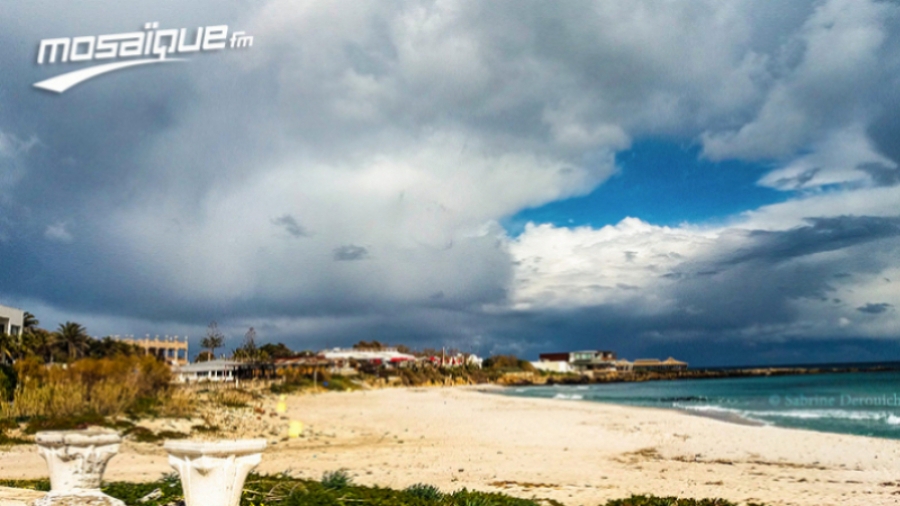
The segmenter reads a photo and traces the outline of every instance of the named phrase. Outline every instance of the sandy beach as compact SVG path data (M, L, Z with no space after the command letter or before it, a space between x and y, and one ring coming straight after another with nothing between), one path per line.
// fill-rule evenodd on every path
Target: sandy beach
M346 469L357 483L400 488L416 483L431 483L446 491L463 488L503 492L522 497L554 498L568 505L593 505L638 493L690 497L720 497L741 503L755 501L773 505L844 506L894 505L900 500L900 441L736 424L664 410L626 407L575 401L505 397L469 388L378 389L374 390L288 397L288 418L304 422L305 436L269 446L258 469L265 474L287 471L296 476L320 478L324 471ZM107 467L107 480L146 481L171 471L160 446L127 443ZM46 467L33 446L14 446L0 454L0 478L39 478L47 475Z

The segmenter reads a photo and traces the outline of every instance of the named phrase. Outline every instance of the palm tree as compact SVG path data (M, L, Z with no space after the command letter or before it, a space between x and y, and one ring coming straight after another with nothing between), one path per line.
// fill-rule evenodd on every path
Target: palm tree
M52 361L53 349L57 341L57 335L44 329L38 328L34 328L27 332L23 333L22 337L23 347L27 352L42 358L45 362Z
M80 324L73 322L67 322L64 324L60 324L56 334L59 341L67 345L68 355L68 359L71 361L77 358L78 354L86 349L90 336L86 333L86 329Z
M11 335L1 332L0 333L0 363L12 363L14 360L18 353L18 340L17 336Z
M31 312L24 312L23 325L23 331L26 332L36 329L40 322Z
M201 341L200 346L210 350L211 361L215 359L215 349L223 347L225 337L219 330L216 321L212 321L209 325L207 330L207 334Z

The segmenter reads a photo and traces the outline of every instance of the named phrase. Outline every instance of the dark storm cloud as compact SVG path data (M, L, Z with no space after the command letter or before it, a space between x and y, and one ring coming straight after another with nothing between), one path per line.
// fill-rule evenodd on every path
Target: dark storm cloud
M809 225L790 231L754 231L737 251L723 243L710 258L689 259L668 274L671 309L645 312L645 290L632 282L593 283L594 292L621 290L634 299L570 312L510 310L513 262L496 221L529 207L588 192L615 170L615 152L648 135L702 144L713 157L786 158L808 149L827 131L842 129L862 111L884 111L867 131L881 154L900 160L900 127L893 88L897 23L860 2L861 17L846 16L828 30L812 16L828 10L830 3L662 3L631 6L608 3L367 3L350 10L330 2L311 2L299 10L294 2L161 2L134 4L44 1L10 3L0 10L0 193L0 295L57 311L61 317L105 322L112 334L169 324L199 334L211 318L240 329L255 326L263 338L319 344L350 343L359 335L408 344L456 341L482 352L610 345L636 354L666 349L637 343L648 336L738 336L760 326L806 324L792 303L826 296L841 279L858 279L890 264L884 257L896 246L897 218L862 217L810 218ZM56 97L30 87L59 69L34 64L36 44L41 38L136 31L148 20L179 28L224 23L257 36L252 50L199 55L182 65L124 71L92 80ZM840 68L824 76L802 74L815 64L807 35L838 33L847 23L859 33L886 33L884 46L872 50L877 66ZM884 164L859 165L878 186L897 185L897 171ZM847 250L866 259L817 263L804 261L815 254ZM645 255L633 248L618 257L629 265L639 264ZM821 173L811 171L789 180L795 186L810 182ZM744 136L741 128L755 123L765 126Z
M883 313L894 307L890 304L886 303L868 303L863 306L857 308L856 307L857 311L869 314L879 314Z
M858 168L869 175L874 183L879 186L894 186L900 183L900 166L896 167L888 167L883 164L873 163L860 165Z
M717 252L723 257L683 263L672 278L677 280L671 288L675 310L661 317L663 321L656 322L654 330L661 333L694 332L709 336L722 332L738 333L756 327L759 334L765 334L764 327L769 326L782 335L802 332L800 314L795 302L804 301L826 305L836 288L835 282L843 282L857 275L872 276L891 266L890 251L900 249L900 217L845 217L810 220L811 225L783 231L753 231L745 235L749 243L733 253ZM838 251L846 253L830 260L818 259L820 253Z
M288 214L286 214L278 218L272 220L272 223L284 229L287 233L296 238L304 237L308 237L310 234L305 228L300 225L294 217Z
M736 252L732 257L722 262L726 264L737 264L749 261L766 263L770 262L774 263L812 254L840 249L881 239L900 236L900 217L872 217L843 216L831 218L809 218L810 226L800 227L786 231L754 231L750 235L753 245L747 249Z
M814 338L796 339L786 338L774 332L770 335L749 339L736 332L724 328L700 337L687 333L676 336L655 333L654 329L666 327L669 322L652 318L638 318L625 307L591 308L574 311L549 311L520 313L491 321L482 327L494 336L495 348L483 347L482 352L514 350L524 356L535 359L539 353L582 349L613 349L620 357L632 360L638 358L665 358L669 356L690 361L690 367L718 366L781 365L847 362L849 358L860 361L884 361L900 355L900 344L895 340L874 339L855 336L848 338Z

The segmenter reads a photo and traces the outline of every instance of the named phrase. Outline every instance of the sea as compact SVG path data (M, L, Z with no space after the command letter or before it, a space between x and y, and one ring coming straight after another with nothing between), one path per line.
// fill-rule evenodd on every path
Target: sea
M765 425L894 439L900 439L900 370L873 372L858 372L729 378L674 380L581 385L517 387L503 389L500 393L507 395L559 399L574 402L596 402L669 409L751 425Z

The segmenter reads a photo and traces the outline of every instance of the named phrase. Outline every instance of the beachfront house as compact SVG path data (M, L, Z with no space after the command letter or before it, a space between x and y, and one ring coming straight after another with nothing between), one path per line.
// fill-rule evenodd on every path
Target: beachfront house
M304 356L277 358L274 361L274 368L277 370L289 369L296 370L303 374L312 374L316 371L326 371L330 373L345 376L350 376L358 374L357 369L353 367L354 363L350 360L336 360L328 359L321 355Z
M540 371L559 373L571 373L576 371L567 361L533 361L531 363L534 368Z
M21 336L24 325L24 311L19 309L0 305L0 334L12 335L17 336Z
M618 359L613 362L613 365L616 372L632 372L634 363L624 359Z
M363 364L368 364L374 366L396 367L415 362L417 358L412 355L400 352L395 348L385 348L376 349L357 349L353 348L347 349L335 348L328 350L321 351L318 355L328 360L333 362L339 367L349 366L354 363Z
M115 340L138 347L148 354L156 357L173 366L183 366L188 364L189 350L188 337L171 336L167 335L162 338L157 334L154 339L148 335L144 338L136 338L133 336L112 336Z
M539 355L539 361L533 364L537 369L558 372L592 371L595 370L611 370L615 368L613 364L616 359L616 355L613 351L595 350L584 350L580 351L545 353ZM560 365L564 363L568 365Z
M682 371L687 369L688 364L670 357L663 361L656 359L638 359L633 362L633 370L636 372L640 372L644 371L649 372L665 372Z
M173 370L177 382L182 383L211 382L232 382L238 377L238 373L243 364L239 362L221 359L178 366Z
M433 366L440 367L449 367L472 366L481 368L483 363L483 359L474 354L460 353L453 355L434 355L418 357L418 362L427 363Z

